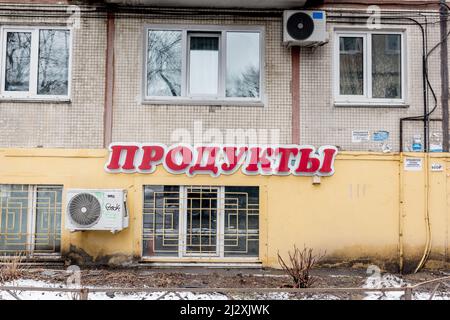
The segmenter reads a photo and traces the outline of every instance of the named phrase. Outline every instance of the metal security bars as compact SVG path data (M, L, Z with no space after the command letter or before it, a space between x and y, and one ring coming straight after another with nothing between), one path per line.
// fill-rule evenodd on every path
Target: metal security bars
M259 252L259 187L225 187L225 195L224 212L225 216L224 229L224 242L225 256L253 256L257 257Z
M259 250L259 187L191 186L144 186L143 239L143 257L194 257L221 258L225 257L248 258L258 258Z
M222 192L219 187L185 187L183 191L182 198L183 206L186 208L185 213L182 217L180 230L185 231L185 234L182 234L182 240L180 248L184 256L194 256L198 255L209 256L214 256L219 255L222 248L218 235L220 231L222 223L222 217L219 211L222 206L220 203L224 198L218 194Z
M62 186L9 185L0 185L0 254L23 254L29 257L35 254L56 254L60 252L61 234L61 210Z

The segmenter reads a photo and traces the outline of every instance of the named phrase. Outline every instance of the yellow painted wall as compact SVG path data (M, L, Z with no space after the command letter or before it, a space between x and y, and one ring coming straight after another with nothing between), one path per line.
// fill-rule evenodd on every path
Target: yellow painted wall
M399 263L402 257L405 271L413 269L421 259L427 239L425 215L428 211L431 229L431 259L440 262L448 260L448 224L450 212L448 183L450 154L434 154L412 154L340 153L335 162L335 174L331 177L322 177L320 185L313 185L311 177L246 176L240 173L218 178L199 176L192 178L182 175L171 175L160 167L154 174L109 174L103 170L108 155L106 150L28 149L0 149L0 184L64 184L64 190L71 188L126 188L129 193L130 227L116 235L106 232L83 232L71 233L64 229L63 218L62 249L64 253L80 248L97 261L116 256L132 256L139 259L141 252L143 185L260 185L260 259L264 266L278 267L277 251L284 255L295 244L300 247L307 246L326 253L328 262L370 261L394 265ZM403 160L408 157L423 157L424 170L416 172L403 170ZM446 169L440 173L425 170L432 163L442 163Z

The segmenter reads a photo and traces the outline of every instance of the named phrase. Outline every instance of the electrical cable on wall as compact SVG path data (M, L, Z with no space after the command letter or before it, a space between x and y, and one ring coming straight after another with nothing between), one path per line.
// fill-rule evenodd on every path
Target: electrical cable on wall
M422 56L423 64L422 68L423 82L424 110L423 115L417 116L413 116L400 119L400 128L402 128L402 122L409 120L423 120L424 124L424 150L427 154L429 150L428 141L429 143L429 131L428 127L429 121L429 116L436 110L438 105L436 93L430 82L428 72L428 60L430 56L443 42L442 40L429 51L427 51L427 45L428 41L427 34L424 27L425 24L422 24L417 20L410 17L403 17L381 17L381 23L383 20L396 19L406 19L412 21L420 28L422 36ZM431 251L431 227L429 218L428 205L426 200L425 216L426 226L426 241L423 254L417 266L414 271L416 273L422 268L428 258ZM434 101L434 108L429 112L428 105L428 90L430 90ZM426 176L426 190L427 194L425 196L427 200L428 197L428 176ZM400 145L403 146L402 142L403 138L402 133L402 129L400 129ZM347 16L343 17L340 18L350 18L354 19L356 17L351 17ZM390 22L385 24L393 25L394 23ZM445 39L450 35L450 31L445 38ZM401 148L400 152L402 152Z

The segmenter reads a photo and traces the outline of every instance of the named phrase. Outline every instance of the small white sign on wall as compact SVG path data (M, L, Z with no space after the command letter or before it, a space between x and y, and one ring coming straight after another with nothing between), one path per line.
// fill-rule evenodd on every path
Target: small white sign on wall
M437 163L432 163L431 166L431 171L434 172L440 172L444 171L444 167L443 164Z
M404 165L404 170L407 171L422 171L423 165L422 159L420 158L405 158Z
M357 130L353 130L352 133L352 143L358 143L363 142L370 141L370 135L369 131Z

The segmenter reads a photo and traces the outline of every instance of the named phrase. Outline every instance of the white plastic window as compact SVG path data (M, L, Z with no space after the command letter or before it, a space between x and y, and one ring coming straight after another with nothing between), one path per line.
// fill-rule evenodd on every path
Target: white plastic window
M261 28L227 29L220 27L203 26L183 29L174 29L162 26L154 26L146 29L146 56L144 78L144 101L151 102L198 102L208 103L261 102L263 98L263 71L262 32Z
M1 94L2 98L53 99L68 98L70 94L70 68L71 34L69 29L48 27L41 28L2 28L2 47Z
M371 103L375 104L404 103L406 90L404 37L402 32L391 32L376 31L372 32L337 32L335 46L335 102L352 103Z

